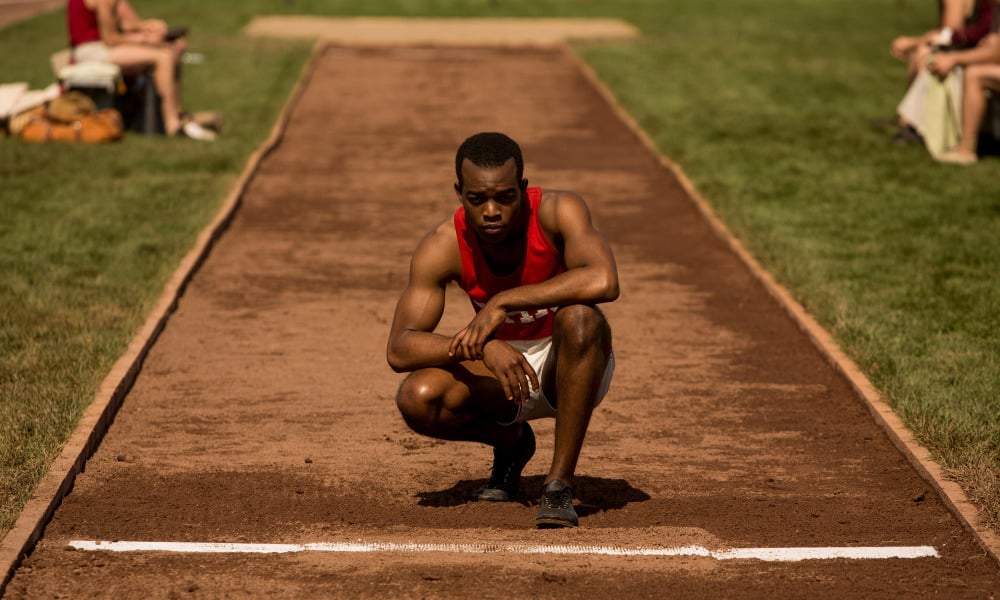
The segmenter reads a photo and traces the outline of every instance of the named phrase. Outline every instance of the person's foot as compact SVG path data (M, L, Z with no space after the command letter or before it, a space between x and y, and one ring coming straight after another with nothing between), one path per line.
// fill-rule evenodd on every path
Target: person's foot
M573 527L578 525L578 516L573 505L573 491L560 480L552 480L543 486L539 503L539 510L535 518L537 527L542 528Z
M194 121L188 121L181 124L178 128L172 135L175 137L184 137L201 141L213 141L217 138L214 132L204 128Z
M964 152L959 150L950 150L936 157L939 162L947 164L966 166L974 164L979 160L976 154Z
M900 144L923 144L923 137L919 134L915 128L909 125L905 125L900 127L897 132L892 138L893 143Z
M521 438L514 445L508 448L502 448L494 447L494 463L490 478L485 485L477 490L475 498L480 501L503 502L513 501L517 496L521 474L524 468L535 452L535 438L532 428L524 422Z
M223 120L220 112L213 110L207 110L190 113L186 111L181 111L180 116L181 122L186 122L191 121L206 129L218 134L222 132L223 124Z

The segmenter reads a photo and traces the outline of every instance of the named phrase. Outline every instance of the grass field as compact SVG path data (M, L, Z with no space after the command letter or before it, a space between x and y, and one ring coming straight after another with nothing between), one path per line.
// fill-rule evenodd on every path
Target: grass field
M888 401L997 525L1000 513L1000 311L1000 192L1000 159L993 157L965 170L934 164L920 147L893 145L867 121L891 115L902 92L902 67L888 56L888 44L895 34L919 32L934 22L933 3L910 0L801 0L779 4L763 0L706 3L695 1L397 1L248 0L236 3L134 1L140 12L194 25L191 49L206 54L207 63L186 68L186 103L192 108L220 108L231 126L220 142L211 145L133 136L111 147L31 146L0 139L0 533L7 529L177 263L216 209L250 153L264 138L309 53L306 45L241 38L238 30L255 14L282 13L460 16L609 16L626 18L644 31L641 40L578 48L666 156L678 161L727 224L863 368ZM64 43L63 15L56 13L0 31L0 48L19 48L19 53L0 52L2 80L49 83L48 55Z

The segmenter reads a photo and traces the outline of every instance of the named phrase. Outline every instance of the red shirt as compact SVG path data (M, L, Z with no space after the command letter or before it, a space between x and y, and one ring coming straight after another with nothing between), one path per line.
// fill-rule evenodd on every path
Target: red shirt
M537 218L542 192L541 187L527 188L525 208L528 212L525 256L520 266L511 275L499 276L491 271L480 248L476 233L467 227L464 206L455 211L454 220L462 261L462 273L459 285L467 293L477 313L496 293L515 287L543 282L565 271L562 256L545 235ZM556 307L509 312L506 320L495 333L495 338L502 340L532 340L551 336Z
M97 41L101 40L96 11L89 9L83 0L68 0L67 9L67 18L70 46L75 47L84 43Z
M953 32L952 43L956 48L967 48L975 46L988 34L994 29L993 16L994 18L993 8L991 0L977 0L972 15L966 20L964 27Z

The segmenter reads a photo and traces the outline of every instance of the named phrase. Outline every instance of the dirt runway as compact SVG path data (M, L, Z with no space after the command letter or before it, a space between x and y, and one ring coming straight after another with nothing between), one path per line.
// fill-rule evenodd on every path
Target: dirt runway
M844 382L705 223L674 176L636 139L562 50L366 49L328 48L321 56L278 149L265 159L230 227L188 287L101 447L8 587L8 597L573 597L908 597L989 598L1000 590L1000 572L881 431ZM476 445L438 442L408 432L392 401L400 379L385 365L384 346L394 303L404 283L411 251L424 232L455 209L453 157L460 140L480 130L503 130L523 144L530 183L581 192L617 255L623 297L605 308L614 330L618 369L609 395L595 414L578 470L580 529L533 530L534 503L552 448L552 423L538 424L539 451L526 469L521 504L477 504L466 498L489 475L490 450ZM360 542L584 545L673 548L934 546L940 558L782 562L685 557L443 552L306 552L278 555L87 552L68 548L71 540L104 540L286 544ZM454 292L442 330L455 331L470 316L465 299Z
M65 0L0 0L0 30L13 24L35 16L41 13L53 10L65 4Z

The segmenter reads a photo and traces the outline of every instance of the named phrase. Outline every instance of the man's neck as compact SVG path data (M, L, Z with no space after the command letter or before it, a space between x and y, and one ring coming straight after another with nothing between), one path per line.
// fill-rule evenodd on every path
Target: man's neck
M523 262L527 245L527 236L525 232L517 236L508 238L499 244L487 244L477 239L481 251L491 272L498 276L507 276L515 272Z

